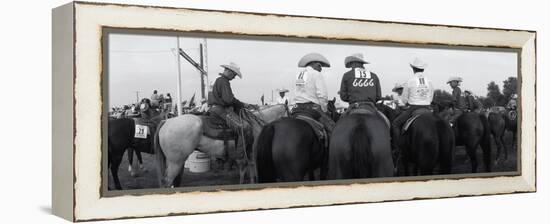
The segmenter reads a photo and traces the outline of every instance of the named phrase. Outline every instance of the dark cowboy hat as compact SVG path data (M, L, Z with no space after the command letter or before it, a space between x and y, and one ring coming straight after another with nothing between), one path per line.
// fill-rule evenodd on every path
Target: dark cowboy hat
M367 64L370 62L365 61L363 58L363 54L357 53L346 57L344 63L346 68L350 68L350 63L353 62L359 62L363 64Z

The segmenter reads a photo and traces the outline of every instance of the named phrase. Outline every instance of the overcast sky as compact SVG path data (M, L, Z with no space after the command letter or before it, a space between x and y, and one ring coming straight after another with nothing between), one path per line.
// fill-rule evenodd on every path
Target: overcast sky
M451 91L446 82L450 75L463 77L462 90L472 90L475 95L486 95L488 82L495 81L502 88L502 81L511 76L517 77L517 53L511 52L409 47L402 46L357 44L332 42L313 43L265 40L207 38L207 51L208 79L212 83L223 69L219 65L234 62L240 66L244 78L232 80L231 84L236 97L245 102L259 104L263 93L267 102L271 101L272 90L283 87L289 89L291 100L294 95L294 76L301 70L296 66L302 56L311 52L322 53L330 62L332 67L323 69L323 74L326 80L330 98L335 97L340 101L337 94L343 74L348 70L344 66L344 57L356 53L363 53L366 60L370 62L366 67L379 76L384 96L390 94L395 83L406 81L413 74L409 64L417 56L429 64L424 73L432 80L435 88ZM176 48L177 40L175 36L167 36L124 34L109 34L109 61L108 65L109 85L109 106L118 106L136 102L136 91L139 91L139 98L150 97L154 89L165 95L169 92L176 100L177 80L177 62L172 49ZM182 58L181 63L182 83L182 100L188 100L195 94L198 101L200 97L200 73ZM204 43L206 39L180 36L179 41L181 48L197 61L199 61L199 44Z

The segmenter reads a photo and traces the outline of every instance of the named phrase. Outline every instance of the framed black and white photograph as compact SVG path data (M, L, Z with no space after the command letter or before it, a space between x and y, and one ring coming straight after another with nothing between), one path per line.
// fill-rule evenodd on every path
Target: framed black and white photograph
M536 78L535 31L402 23L281 15L75 2L53 10L54 60L53 64L54 128L53 170L54 213L69 220L78 221L267 209L528 192L536 191L535 155L536 143Z

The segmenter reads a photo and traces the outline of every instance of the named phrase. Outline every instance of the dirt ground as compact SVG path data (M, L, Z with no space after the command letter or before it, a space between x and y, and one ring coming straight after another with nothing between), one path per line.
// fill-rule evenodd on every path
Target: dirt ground
M144 163L145 171L139 171L136 177L132 177L128 171L128 162L126 154L119 169L119 176L123 189L138 189L157 188L158 186L155 157L153 155L142 153ZM182 186L207 186L218 185L239 184L239 176L238 172L235 168L230 171L217 171L215 162L211 162L211 171L203 173L193 173L185 169L182 181ZM517 171L517 150L511 148L512 142L512 134L507 132L505 138L505 144L509 149L509 156L507 161L497 163L493 163L493 167L493 172ZM464 148L465 147L457 147L454 153L453 169L452 174L461 174L470 173L471 169L471 164ZM477 151L478 168L478 172L484 172L484 167L482 159L482 151L479 147ZM493 162L496 156L497 149L494 141L492 141L492 156ZM112 177L109 173L109 185L114 187ZM134 156L134 164L137 164L137 157ZM137 165L134 165L134 169L137 169Z

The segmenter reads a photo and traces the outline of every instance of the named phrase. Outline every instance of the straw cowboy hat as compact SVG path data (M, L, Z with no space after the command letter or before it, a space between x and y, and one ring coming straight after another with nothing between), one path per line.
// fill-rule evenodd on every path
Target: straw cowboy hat
M449 83L453 81L462 82L462 78L457 76L452 76L448 79L447 83Z
M404 85L400 83L396 83L392 90L392 92L394 92L398 90L399 89L403 89L404 87Z
M357 53L350 56L347 56L345 59L345 66L346 68L350 68L350 65L348 65L352 62L359 62L363 64L366 64L370 62L368 62L363 59L363 54Z
M279 88L281 89L277 89L277 92L281 93L279 92L285 92L283 93L289 92L289 90L285 88Z
M415 58L410 64L410 66L416 68L421 69L425 69L427 67L427 63L426 63L419 58Z
M322 67L330 67L330 63L329 62L325 57L318 53L309 53L301 58L298 64L299 67L304 67L311 62L320 62L322 65Z
M232 62L231 62L227 65L221 65L221 67L228 69L236 73L239 78L242 78L242 74L241 73L240 68L236 63Z

